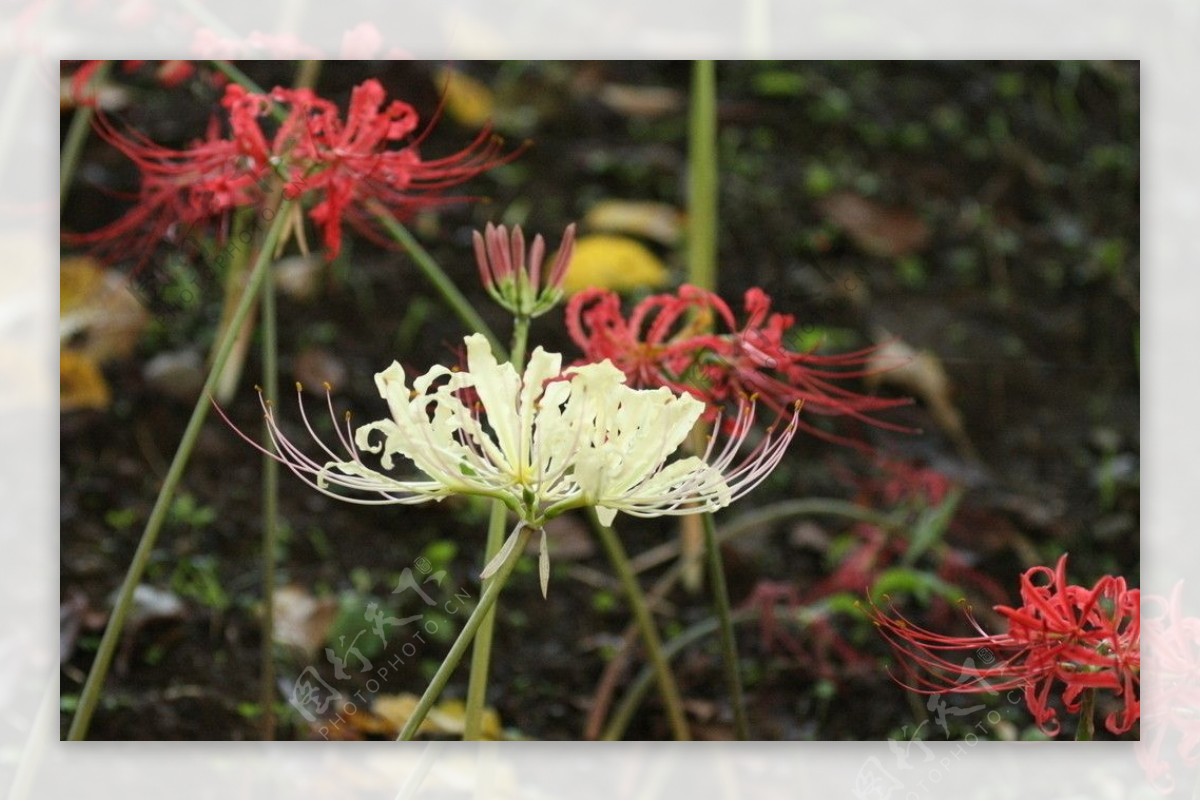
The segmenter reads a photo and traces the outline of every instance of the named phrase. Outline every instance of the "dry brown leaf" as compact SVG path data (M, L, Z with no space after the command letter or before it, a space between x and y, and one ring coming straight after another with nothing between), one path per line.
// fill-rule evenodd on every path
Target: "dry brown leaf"
M313 657L327 640L329 632L338 615L338 601L334 598L317 599L303 587L288 585L274 592L273 615L274 640L278 643L297 648L307 658Z
M288 256L276 262L272 270L276 287L284 295L294 300L304 302L312 300L321 290L326 264L324 257L318 254Z
M631 117L654 118L680 113L686 104L683 95L677 90L666 87L645 87L609 83L604 85L598 93L598 98L604 105L622 115Z
M343 361L331 351L319 346L310 346L303 349L297 356L293 366L293 372L296 379L308 390L315 393L324 394L324 385L327 383L335 388L345 386L348 379L348 371Z
M930 232L923 220L910 210L902 208L888 207L850 191L839 191L819 200L818 208L828 221L843 229L860 249L871 255L887 258L897 258L915 253L923 249L928 243Z
M951 383L940 359L929 350L918 351L898 338L891 338L884 341L872 355L866 369L866 383L872 388L884 383L897 387L918 397L924 402L935 422L951 439L964 457L976 459L975 450L966 433L961 414L951 400L952 390Z
M148 387L164 395L183 401L194 401L199 394L205 381L206 375L202 356L197 351L189 349L160 352L143 365L142 375Z
M94 259L83 257L62 259L60 271L60 340L70 342L72 348L100 364L130 356L150 318L149 314L130 288L125 278L116 271L103 268Z
M594 230L633 235L656 241L667 246L678 244L682 235L684 214L671 204L648 201L604 200L593 205L582 220L583 226Z

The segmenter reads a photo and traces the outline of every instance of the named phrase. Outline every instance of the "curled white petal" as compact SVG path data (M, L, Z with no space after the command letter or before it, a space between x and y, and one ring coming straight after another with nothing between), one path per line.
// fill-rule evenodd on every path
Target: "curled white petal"
M392 414L351 431L349 420L337 430L342 453L319 442L325 458L313 459L282 434L269 403L264 403L272 443L279 459L313 487L326 494L363 503L423 503L459 493L501 499L530 528L540 528L548 518L572 508L594 506L602 523L610 525L619 511L639 518L720 510L756 487L776 467L795 431L797 411L784 429L768 431L748 456L738 457L755 421L753 401L744 401L725 435L714 434L703 456L675 456L705 410L700 400L665 389L639 390L626 386L624 374L608 361L563 369L561 356L536 348L521 376L510 363L498 363L483 335L466 337L467 369L459 372L437 365L414 380L410 389L401 366L394 363L376 376L376 385ZM302 418L309 435L318 438L301 406ZM380 471L362 461L365 453L378 460ZM414 474L412 478L393 478L391 471Z

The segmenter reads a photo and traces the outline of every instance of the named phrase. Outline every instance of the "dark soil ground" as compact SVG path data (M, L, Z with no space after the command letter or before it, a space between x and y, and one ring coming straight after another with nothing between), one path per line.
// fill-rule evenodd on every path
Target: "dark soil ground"
M948 434L930 397L882 415L912 434L836 422L830 429L871 445L874 455L804 436L771 482L717 517L720 525L790 497L867 499L858 485L880 454L931 467L965 489L945 536L912 567L927 578L949 563L972 569L956 585L986 616L988 579L1013 601L1020 571L1069 551L1071 576L1081 584L1115 572L1137 584L1139 561L1139 75L1131 63L747 63L719 64L720 291L737 309L744 289L761 285L780 309L816 326L828 351L855 349L889 335L935 355L948 374L966 437ZM261 459L217 415L210 415L144 582L158 591L124 641L89 736L98 739L243 739L259 737ZM466 191L490 200L449 206L414 221L413 229L497 331L508 331L507 318L478 287L469 234L489 220L521 224L551 240L601 198L685 203L688 63L466 64L462 69L496 91L496 123L511 145L531 143L514 161L475 180ZM310 656L280 646L277 738L309 739L324 736L285 701L307 667L363 707L381 695L419 694L466 615L453 596L477 597L487 507L456 500L423 508L339 505L283 474L278 582L325 603L334 621ZM63 732L68 725L106 616L194 402L171 396L144 369L156 354L210 346L222 298L211 269L193 264L187 278L203 289L200 302L159 319L144 332L133 356L105 366L114 399L108 410L63 413L61 448L61 593L64 605ZM1003 713L989 737L1037 737L1027 712L1000 699L950 696L950 718L895 685L886 671L888 649L851 605L827 619L825 635L780 623L796 649L752 623L738 630L754 736L763 739L867 739L960 736L986 718L978 702ZM557 530L549 600L542 599L532 558L501 597L490 701L509 737L579 739L605 665L630 617L610 568L580 517ZM309 299L280 298L282 385L337 375L335 401L362 422L383 416L372 376L396 358L412 373L455 359L464 332L405 257L355 237ZM849 521L830 516L784 519L729 541L725 551L734 606L742 607L767 581L803 597L832 573L863 535ZM398 619L425 611L419 596L391 592L405 567L445 568L442 585L428 585L436 630L399 665L401 638L359 640L364 657L393 665L384 682L338 678L320 647L352 641L372 603ZM219 93L201 79L171 90L138 75L118 77L131 87L131 103L113 118L177 147L202 134ZM85 148L62 230L89 231L124 208L112 194L137 187L130 163L94 136ZM353 85L372 75L429 117L439 101L438 64L342 62L323 65L318 90L343 106ZM732 734L715 639L687 647L674 664L697 736L725 739ZM675 588L657 610L667 640L712 614L706 596ZM678 521L617 519L631 556L677 539ZM240 390L226 410L236 424L257 435L260 364L252 348ZM952 626L956 610L929 601L912 582L897 600L918 620ZM651 692L625 736L668 738L665 715ZM447 116L422 149L431 156L456 150L475 131ZM576 356L557 310L534 323L533 342ZM263 86L292 83L294 63L241 65ZM389 736L361 719L324 727L328 737ZM685 278L683 248L650 242L680 284ZM466 695L463 669L444 697ZM875 392L899 397L912 389L885 384ZM668 566L643 573L646 586ZM288 391L278 408L296 411Z

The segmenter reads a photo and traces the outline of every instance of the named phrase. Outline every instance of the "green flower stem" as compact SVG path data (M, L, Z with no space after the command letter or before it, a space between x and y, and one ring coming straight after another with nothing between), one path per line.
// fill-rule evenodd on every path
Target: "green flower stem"
M657 679L661 696L669 719L674 738L681 741L691 739L680 693L663 650L661 641L644 595L618 537L611 527L600 525L593 508L589 510L593 525L624 589L642 638L654 675Z
M276 695L274 653L274 603L275 569L278 516L278 464L273 455L263 454L263 517L261 567L262 595L260 698L261 712L261 739L273 741L275 732L274 700ZM263 388L267 398L279 398L276 294L273 280L262 281L261 292ZM264 441L271 439L264 423Z
M514 320L511 355L509 359L518 374L523 373L527 347L528 335L531 320L528 316L518 315Z
M532 531L522 525L512 554L494 575L492 581L483 590L478 604L441 664L397 738L398 741L411 740L417 732L471 643L484 619L493 607L501 591L522 556Z
M60 159L60 214L64 208L82 152L83 146L86 141L95 113L95 104L82 104L75 108L64 142ZM106 78L112 63L104 60L97 68L92 79L92 85L98 90Z
M283 201L259 247L257 258L246 289L234 314L232 322L217 345L215 359L176 452L120 589L111 615L99 645L96 656L79 698L78 707L68 732L68 740L81 740L85 737L125 622L131 609L134 592L141 580L167 513L211 404L210 398L236 340L242 323L258 299L260 289L269 272L272 255L286 223L290 209L290 201Z
M491 647L494 633L495 609L488 611L482 618L473 646L464 716L464 740L479 740L482 732L482 715L486 702L486 695L490 665ZM491 511L483 564L489 564L503 543L508 511L502 502L494 500ZM483 580L482 589L484 593L498 580L497 574Z
M734 715L735 731L738 740L749 740L749 730L739 666L736 643L731 620L731 612L722 558L717 538L714 519L712 513L706 512L701 514L714 604L721 637L721 644L727 687Z
M1076 731L1075 741L1090 741L1094 740L1095 724L1095 708L1096 692L1094 688L1088 688L1082 693L1079 720Z
M477 740L481 738L483 713L485 706L490 667L490 658L495 626L495 611L493 608L483 617L473 645L464 717L464 740ZM507 511L503 502L495 501L492 507L485 550L484 564L489 564L503 544L507 518ZM530 320L527 316L517 316L514 321L511 361L518 374L523 370ZM495 575L483 581L483 592L487 590L496 579Z
M470 331L480 333L487 337L499 361L507 360L506 352L491 329L431 256L402 224L381 204L371 201L368 208L389 234L406 249L426 278L438 292L444 301Z
M693 64L689 123L687 256L690 283L711 291L716 291L717 269L718 173L716 141L717 117L715 66L712 61L700 60Z
M315 87L320 75L323 64L321 60L302 60L298 63L296 76L293 82L293 88L298 89L311 89Z
M259 696L261 710L260 735L263 740L273 740L275 735L275 719L274 706L276 695L274 649L274 596L278 533L278 463L271 455L263 454L263 519L261 563L262 611L260 656L261 664ZM272 280L263 281L261 292L263 390L268 398L279 398L278 355L278 333L275 286ZM294 88L312 88L320 73L321 61L301 61L293 84ZM264 431L264 441L269 441L269 434Z

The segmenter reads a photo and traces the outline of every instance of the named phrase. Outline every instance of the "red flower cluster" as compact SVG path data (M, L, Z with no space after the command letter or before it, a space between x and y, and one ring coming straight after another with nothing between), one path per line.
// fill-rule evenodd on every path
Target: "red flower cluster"
M568 331L589 362L608 359L626 374L632 386L666 388L691 394L708 404L711 416L740 397L755 396L780 414L802 401L806 412L825 415L845 415L870 424L900 430L904 429L869 416L874 412L910 403L909 399L887 399L863 395L838 385L838 381L863 377L874 347L831 356L791 350L787 341L794 328L793 316L771 311L771 299L762 289L752 288L745 293L746 321L739 326L731 309L717 294L686 284L674 294L659 294L644 299L626 319L621 312L619 295L604 289L588 289L572 297L566 310ZM851 445L860 445L800 422L801 427L817 436Z
M1008 621L1008 632L989 636L972 617L970 621L980 636L965 637L947 636L917 626L902 616L889 617L873 607L871 617L903 662L917 684L901 684L920 693L1023 691L1025 703L1042 730L1054 736L1060 728L1050 694L1061 683L1061 700L1068 713L1079 713L1082 694L1088 690L1109 690L1124 703L1121 713L1108 714L1105 724L1114 735L1128 731L1139 718L1140 648L1140 590L1128 588L1123 577L1104 576L1091 588L1067 584L1065 554L1054 569L1040 566L1029 569L1021 577L1021 606L997 606L994 610ZM958 661L942 655L955 652L968 655Z
M138 133L123 134L102 117L96 122L99 134L132 160L140 170L142 181L136 206L115 222L73 239L115 255L150 250L162 241L178 245L197 227L224 222L231 211L263 204L276 181L282 181L288 198L313 198L307 215L321 232L330 260L340 251L343 221L378 241L383 240L371 209L376 206L402 216L418 206L448 201L434 193L461 183L500 163L498 141L485 129L463 150L440 159L422 160L417 148L429 129L414 137L420 121L414 107L396 99L388 103L382 84L371 78L354 89L344 121L336 106L307 89L275 89L267 94L252 93L237 85L228 85L221 104L229 116L227 133L213 120L206 138L181 151L161 146ZM273 135L269 136L263 120L279 108L284 113Z

